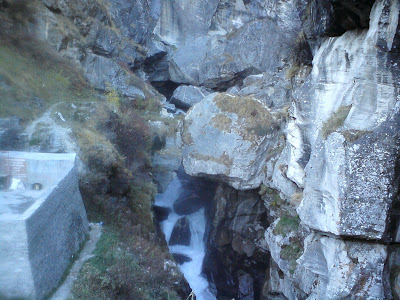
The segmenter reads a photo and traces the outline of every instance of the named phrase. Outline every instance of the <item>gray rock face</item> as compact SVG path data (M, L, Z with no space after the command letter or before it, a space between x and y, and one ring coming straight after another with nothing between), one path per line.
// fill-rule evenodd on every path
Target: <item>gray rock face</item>
M195 104L199 102L205 97L209 95L210 93L207 89L199 87L191 86L179 86L174 92L170 100L171 103L186 109L188 109L194 105Z
M313 0L308 2L308 5L304 13L305 19L304 24L305 31L309 39L316 39L325 36L338 36L349 30L360 28L368 28L370 11L375 1L371 0L353 1L346 1L340 0L326 1L322 2Z
M387 256L387 247L380 244L367 244L360 242L345 241L313 233L301 239L296 239L293 231L286 235L278 234L278 226L283 221L278 219L266 232L266 238L273 260L278 264L279 268L302 292L312 299L341 299L351 296L356 296L362 298L368 298L381 299L385 298L385 288L384 283L387 278L388 274L384 273L385 263ZM289 283L282 278L272 282L271 290L281 290L290 298L295 298L294 294L299 294L299 290Z
M397 64L388 62L384 57L389 54L381 53L375 46L381 31L392 37L394 34L389 27L377 26L384 7L382 2L377 2L371 14L370 30L348 32L338 38L333 38L323 43L314 58L314 67L310 80L311 89L304 94L300 93L296 105L295 122L300 129L298 139L309 141L311 148L310 159L305 169L304 198L298 210L301 219L310 227L340 235L360 236L381 239L386 229L389 208L397 191L397 186L392 184L396 177L393 167L396 163L399 146L398 83L394 76L399 72ZM399 10L392 5L392 10ZM333 64L339 68L332 69Z
M255 261L265 269L268 250L272 259L267 294L290 299L341 299L345 298L388 299L399 294L398 249L382 242L400 242L398 180L398 154L400 150L399 58L400 45L399 24L399 1L371 0L354 1L280 0L202 0L110 1L63 1L43 0L40 9L36 35L47 41L63 55L82 66L90 83L98 89L105 90L108 85L127 97L149 97L149 92L141 80L132 82L130 71L143 67L145 79L191 85L178 87L171 101L190 110L185 118L183 164L188 174L213 178L229 186L220 186L211 236L216 248L226 250L226 269L239 269L251 277L256 286L260 281L251 269ZM180 165L181 142L179 134L166 140L168 147L154 156L154 163L162 166L157 176L160 190L164 189ZM251 297L250 278L245 275L238 282L239 298ZM312 51L313 57L311 74L301 65ZM236 191L256 189L262 184L263 201L257 199L255 191ZM229 88L229 93L208 94L202 88L224 91ZM268 191L267 186L277 191Z
M276 73L270 72L266 72L256 75L251 75L247 77L243 80L243 84L237 92L238 95L243 96L247 96L251 95L257 99L261 101L267 106L271 108L280 108L291 104L291 89L290 79L286 78L283 72Z
M102 91L115 89L123 95L129 97L141 97L148 96L141 86L145 85L144 81L136 82L137 78L132 80L130 71L143 65L146 58L146 45L151 36L157 15L152 14L151 4L146 1L129 1L125 0L109 1L65 1L43 0L36 3L34 18L36 22L29 31L32 36L49 44L62 55L84 69L88 81L97 89ZM148 85L146 89L152 89Z
M244 276L239 277L239 288L238 299L241 300L250 300L254 299L253 281L252 277L248 274L242 275Z
M227 94L220 94L214 93L205 98L191 109L185 119L185 127L183 135L184 143L183 164L187 173L196 176L207 175L221 180L238 189L251 189L259 187L266 177L265 162L281 146L280 131L281 116L277 113L272 113L257 100L251 97L237 97Z
M299 265L298 271L302 273L302 290L306 291L312 297L321 297L326 298L339 299L351 296L352 297L380 299L385 298L384 287L385 278L384 269L387 252L386 246L377 244L368 244L356 242L349 242L316 235L305 238L305 252L298 261ZM319 284L315 285L316 279Z
M269 19L264 19L251 22L234 31L228 37L212 37L202 36L186 42L173 56L170 65L170 72L171 78L174 82L196 85L203 85L209 88L225 89L233 85L238 81L252 74L257 74L267 70L274 71L276 68L283 67L285 59L287 61L292 53L294 45L295 37L297 35L296 28L286 29L280 26L275 22Z
M219 1L217 0L206 1L192 0L187 1L183 0L174 1L170 0L158 0L156 5L160 5L160 15L154 31L163 41L169 44L175 45L190 39L207 34L213 16L216 10Z
M208 253L206 255L203 268L210 279L213 278L218 291L217 297L238 297L241 299L253 299L260 289L263 283L263 279L267 265L267 258L268 254L264 237L264 232L269 224L266 220L267 210L257 190L243 191L238 191L231 187L225 184L220 184L217 189L213 202L212 223Z
M264 245L262 232L267 226L264 219L266 212L266 208L260 198L256 190L248 191L238 191L226 185L220 185L217 190L215 198L216 204L216 208L213 220L214 229L211 235L216 247L222 248L230 244L232 248L238 255L245 255L252 258L255 252L265 252L266 248L261 247ZM222 249L221 253L225 252Z

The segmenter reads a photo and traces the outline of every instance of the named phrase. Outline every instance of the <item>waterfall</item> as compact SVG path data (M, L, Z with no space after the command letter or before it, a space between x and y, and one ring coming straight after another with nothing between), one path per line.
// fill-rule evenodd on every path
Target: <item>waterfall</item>
M174 255L182 255L191 261L182 262L179 267L196 296L196 300L209 300L216 299L209 289L209 285L205 277L201 274L203 261L206 249L205 248L204 237L206 226L206 222L205 207L200 208L196 211L189 214L175 213L174 204L185 190L187 185L187 179L185 185L182 184L182 178L178 175L172 180L163 194L157 195L155 205L161 207L171 209L167 219L161 222L161 228L165 235L167 243L169 242L175 225L180 218L185 218L189 221L190 235L190 245L185 245L177 244L173 245L169 245L170 252Z

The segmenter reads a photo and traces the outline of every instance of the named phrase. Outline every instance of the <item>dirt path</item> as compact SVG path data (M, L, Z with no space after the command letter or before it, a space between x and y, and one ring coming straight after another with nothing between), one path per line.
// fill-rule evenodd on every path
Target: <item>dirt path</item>
M79 255L79 258L75 262L69 272L68 276L63 283L49 300L66 300L70 295L73 284L77 277L81 268L86 260L87 260L93 256L92 252L95 250L97 242L101 235L101 225L97 223L90 223L89 239L86 243L83 249Z

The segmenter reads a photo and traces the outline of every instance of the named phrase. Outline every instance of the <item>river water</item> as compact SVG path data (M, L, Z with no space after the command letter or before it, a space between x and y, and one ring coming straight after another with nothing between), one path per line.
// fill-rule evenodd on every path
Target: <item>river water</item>
M192 213L193 208L188 214L182 213L182 210L179 215L175 212L174 203L185 191L188 187L188 181L185 177L185 184L182 184L184 179L178 175L172 180L163 194L157 195L155 205L161 207L169 208L170 212L167 219L161 222L161 228L165 235L167 243L169 241L176 222L182 217L186 217L189 221L190 233L190 245L169 245L170 252L173 254L181 254L191 259L191 261L182 263L179 267L196 296L198 300L211 300L216 299L209 289L209 285L205 277L201 274L203 261L206 252L204 238L206 227L205 207L196 207ZM190 181L189 188L190 190Z

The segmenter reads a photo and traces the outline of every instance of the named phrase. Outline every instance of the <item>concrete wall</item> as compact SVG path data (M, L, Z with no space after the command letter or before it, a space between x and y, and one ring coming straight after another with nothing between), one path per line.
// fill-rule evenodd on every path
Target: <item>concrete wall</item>
M19 164L24 163L17 173L21 175L26 170L26 175L20 176L26 187L26 190L14 191L0 191L0 198L4 198L7 207L0 203L0 297L16 297L32 299L42 299L58 285L72 257L76 253L88 230L88 224L85 210L79 190L77 169L75 163L75 154L48 154L38 153L0 152L0 162L3 156L17 158ZM43 191L31 191L31 184L37 182L43 184Z

